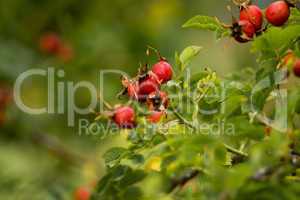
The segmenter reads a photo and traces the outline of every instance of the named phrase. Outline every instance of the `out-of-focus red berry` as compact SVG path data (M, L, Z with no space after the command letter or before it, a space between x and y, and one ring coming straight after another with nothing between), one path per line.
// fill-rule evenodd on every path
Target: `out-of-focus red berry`
M251 40L254 36L256 32L255 28L253 24L246 20L241 20L237 22L234 22L231 28L232 30L232 36L237 42L241 43L245 43L251 41Z
M74 195L74 200L89 200L91 195L89 188L84 187L80 187L76 189Z
M62 61L67 62L71 61L74 57L74 53L73 49L70 45L66 44L62 44L64 45L61 45L57 53L58 53L58 56Z
M57 34L53 33L48 33L44 35L40 38L39 44L40 48L40 49L43 53L52 54L56 54L60 50L62 43L62 42L60 38Z

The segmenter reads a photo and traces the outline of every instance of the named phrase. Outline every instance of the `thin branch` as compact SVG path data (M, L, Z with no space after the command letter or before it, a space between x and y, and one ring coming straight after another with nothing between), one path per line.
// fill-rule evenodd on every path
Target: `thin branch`
M181 113L180 115L173 107L172 110L176 117L179 118L180 121L185 124L191 128L195 130L197 129L192 123L188 121L182 116L181 117Z
M201 172L198 170L194 169L190 171L186 174L181 177L177 178L179 179L174 179L171 184L171 186L169 190L169 194L171 192L178 187L182 187L183 186L189 181L196 177Z
M232 153L235 154L236 154L243 157L248 157L248 154L234 148L226 144L223 144L227 150L227 151Z

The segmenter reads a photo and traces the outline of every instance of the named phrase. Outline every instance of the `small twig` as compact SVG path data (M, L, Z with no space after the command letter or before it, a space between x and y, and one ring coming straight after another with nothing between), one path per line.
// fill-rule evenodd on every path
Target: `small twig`
M98 95L98 99L103 102L104 106L108 108L110 110L112 110L113 109L111 105L107 102L106 102L102 96L101 95L101 91Z
M194 169L192 170L186 174L181 177L177 178L179 179L174 179L171 184L171 186L169 190L169 193L173 191L175 188L184 186L187 182L196 177L201 172L198 170Z
M172 109L172 110L176 117L179 118L180 121L185 124L191 128L195 130L198 128L196 127L191 123L188 121L182 116L173 108Z
M165 58L161 56L160 52L155 48L149 45L147 45L147 49L148 47L147 51L147 55L150 55L149 49L150 50L154 51L157 55L157 56L159 59L160 60L167 60Z
M238 155L244 157L248 157L248 154L234 148L226 144L223 144L227 150L227 151Z

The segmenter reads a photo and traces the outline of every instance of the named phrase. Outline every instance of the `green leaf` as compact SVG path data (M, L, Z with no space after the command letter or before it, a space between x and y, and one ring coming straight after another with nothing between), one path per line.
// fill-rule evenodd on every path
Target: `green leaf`
M289 24L299 24L300 22L300 11L298 9L294 8L291 9L291 14L289 18Z
M262 36L256 38L252 44L252 51L260 54L260 58L258 59L261 61L271 60L275 60L277 56L283 56L286 52L292 45L295 40L299 37L300 37L300 25L298 24L296 25L292 25L285 28L272 27L267 30Z
M103 157L105 160L105 164L110 167L112 167L119 163L120 159L127 153L127 149L120 147L116 147L112 148L106 152L103 156Z
M230 29L226 28L223 26L222 25L216 17L204 16L199 15L197 16L196 16L187 21L183 26L183 28L195 28L212 31L216 32L217 36L217 38L225 37L230 35Z
M243 102L247 101L247 98L245 96L241 95L234 95L236 96L232 96L228 97L224 105L224 117L228 117L232 115L236 110L240 108Z
M233 125L233 126L235 130L235 136L253 139L254 140L261 140L264 136L264 126L260 124L254 123L250 123L248 117L244 116L237 116L230 118L227 122L228 126L229 124Z
M135 186L130 186L132 187L127 188L122 197L123 197L122 199L138 200L141 199L143 194L142 193L141 189Z
M181 71L183 71L191 61L192 59L193 58L198 55L202 48L203 47L197 46L190 46L186 48L185 48L180 55L179 58L181 65Z
M124 176L124 178L120 181L120 185L123 187L127 187L134 184L139 182L143 180L146 176L146 173L142 170L128 170L126 174L126 176Z

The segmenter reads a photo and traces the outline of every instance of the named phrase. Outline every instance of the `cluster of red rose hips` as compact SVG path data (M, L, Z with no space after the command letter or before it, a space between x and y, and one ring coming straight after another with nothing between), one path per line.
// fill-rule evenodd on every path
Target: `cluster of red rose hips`
M74 54L72 47L66 42L62 40L58 34L54 33L47 33L43 35L42 36L39 41L39 47L41 52L45 54L50 55L57 56L57 57L65 62L67 62L71 60L73 58Z
M137 101L141 103L146 105L149 111L147 118L148 122L153 123L158 123L166 114L166 110L169 104L169 101L167 93L161 90L161 85L166 83L172 79L173 71L172 67L167 61L167 60L159 55L159 61L153 65L150 71L147 71L147 67L143 67L135 78L130 79L123 77L122 83L124 88L122 95L126 95L132 100ZM129 106L117 106L112 113L111 118L119 127L124 128L132 128L136 126L135 119L135 112L133 108Z
M231 27L232 31L232 35L237 41L242 43L247 42L252 40L254 36L260 34L267 29L263 27L264 16L262 9L255 5L248 5L244 6L241 6L239 20L236 20ZM274 26L279 27L283 25L288 21L290 14L290 7L294 7L294 5L288 1L280 0L281 1L276 1L272 3L266 8L265 12L265 16L268 22Z

